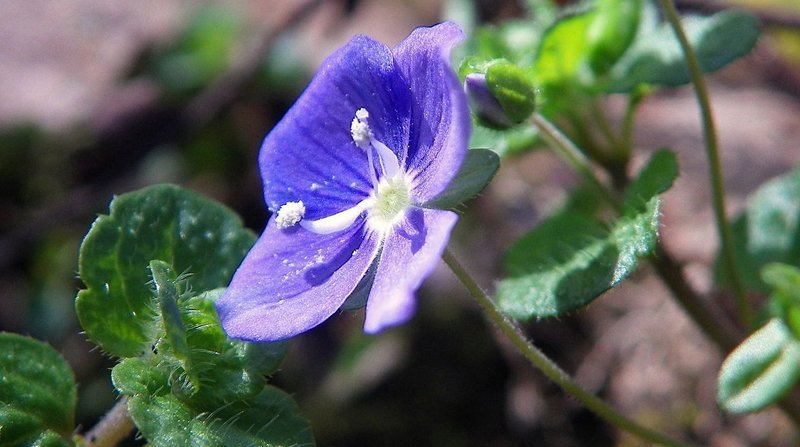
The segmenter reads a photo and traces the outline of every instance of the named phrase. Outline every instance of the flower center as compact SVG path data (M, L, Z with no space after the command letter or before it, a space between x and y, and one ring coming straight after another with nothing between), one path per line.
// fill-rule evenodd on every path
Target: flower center
M353 141L357 146L366 152L368 173L373 187L371 194L352 207L335 214L316 220L304 220L305 206L302 201L285 203L277 212L276 223L279 229L286 229L298 224L309 231L320 234L327 234L344 230L352 226L363 213L367 211L367 224L370 229L382 233L387 232L402 220L406 211L412 204L408 178L401 168L396 154L386 145L376 139L369 123L369 114L366 109L361 108L356 111L350 130Z
M387 179L382 179L377 188L373 193L375 202L369 210L367 222L371 229L381 232L384 232L390 229L400 221L405 215L406 211L412 204L408 183L403 175L399 175L395 177Z

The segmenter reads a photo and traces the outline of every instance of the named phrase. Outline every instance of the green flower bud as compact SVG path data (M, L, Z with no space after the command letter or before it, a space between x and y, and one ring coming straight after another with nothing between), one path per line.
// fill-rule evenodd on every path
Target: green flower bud
M493 64L487 68L486 73L469 73L465 79L465 91L469 99L473 112L483 124L489 127L503 129L511 127L524 121L535 111L535 96L533 83L525 72L516 65L504 61Z

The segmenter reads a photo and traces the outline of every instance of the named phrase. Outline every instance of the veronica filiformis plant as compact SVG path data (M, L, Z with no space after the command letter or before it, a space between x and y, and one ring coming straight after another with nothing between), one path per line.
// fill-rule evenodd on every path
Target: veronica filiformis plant
M457 25L445 23L429 28L419 28L392 50L367 36L357 36L326 59L304 93L265 139L259 158L266 202L273 214L264 231L235 274L225 295L216 303L222 323L229 336L254 341L282 340L314 327L335 313L365 277L372 282L366 309L365 331L373 333L408 320L415 308L415 292L438 263L458 216L450 211L426 208L426 204L444 191L465 158L470 130L470 117L464 93L449 64L450 49L464 37Z

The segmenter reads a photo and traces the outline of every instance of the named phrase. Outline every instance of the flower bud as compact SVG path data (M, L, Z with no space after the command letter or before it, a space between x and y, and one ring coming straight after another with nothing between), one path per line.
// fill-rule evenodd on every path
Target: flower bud
M515 65L507 62L499 62L490 66L485 73L469 73L465 79L465 90L473 112L485 126L501 129L508 128L520 123L528 118L535 109L535 97L533 84L524 71Z
M508 128L514 124L508 118L499 102L492 94L488 86L485 73L471 73L466 76L464 84L465 92L469 100L470 106L473 112L483 124L493 128Z

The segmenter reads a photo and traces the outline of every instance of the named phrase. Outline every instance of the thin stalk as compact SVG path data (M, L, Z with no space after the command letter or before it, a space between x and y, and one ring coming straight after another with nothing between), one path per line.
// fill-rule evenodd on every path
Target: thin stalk
M576 172L582 177L585 182L599 193L609 203L613 205L617 205L617 199L610 190L603 185L592 170L588 160L584 154L564 135L551 123L539 113L534 113L530 118L531 123L537 127L542 137L561 158Z
M629 100L625 112L623 119L621 131L621 143L619 149L618 156L622 157L623 159L628 160L633 149L633 133L637 108L639 101L635 94L629 96Z
M630 419L615 410L598 397L582 388L574 379L531 343L514 323L503 315L497 306L448 249L443 253L443 260L482 308L486 316L520 352L531 364L537 368L547 377L576 399L583 405L601 418L615 426L630 433L647 442L673 447L690 447L691 445L673 439L663 434L645 427Z
M127 405L128 401L126 397L122 397L117 402L92 429L89 430L83 437L85 447L114 447L122 440L126 438L135 428L129 414Z
M725 353L730 352L744 337L729 325L723 323L724 318L717 312L712 311L704 301L689 284L680 267L666 251L661 242L657 241L655 249L655 256L650 259L657 273L686 313L705 334L711 340ZM531 120L539 129L554 151L558 154L577 172L581 174L587 183L598 189L600 193L616 210L620 210L620 205L617 199L595 175L589 165L588 161L569 139L543 117L535 115ZM800 428L800 405L787 396L778 403L779 407L793 422L796 426ZM575 153L579 156L569 156ZM581 163L584 166L574 166Z
M742 339L721 323L715 315L688 284L680 268L669 256L659 241L655 249L655 258L651 259L656 271L686 312L706 334L713 341L727 353ZM587 160L571 141L544 117L536 115L531 119L551 145L552 149L564 159L577 172L581 174L586 182L600 192L601 196L608 200L609 204L618 211L622 208L616 196L597 178L589 165ZM572 156L575 152L580 156Z
M721 323L715 314L704 304L702 299L689 285L680 266L664 249L659 243L656 247L654 256L650 259L657 273L687 314L706 335L713 342L725 353L732 351L742 338L741 334L736 333L734 329Z
M610 148L612 153L618 151L621 144L614 132L600 105L597 100L591 100L589 106L592 119L596 122L598 127L605 138Z
M718 138L710 103L708 90L696 55L688 40L672 0L659 0L665 15L681 45L688 66L691 79L695 89L697 100L701 113L706 151L709 164L711 186L713 197L713 205L720 242L723 267L731 283L732 290L735 297L739 318L746 327L751 328L754 320L754 312L750 304L741 281L735 261L733 250L732 235L727 220L724 189L719 152Z

